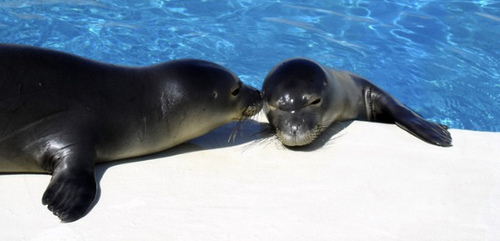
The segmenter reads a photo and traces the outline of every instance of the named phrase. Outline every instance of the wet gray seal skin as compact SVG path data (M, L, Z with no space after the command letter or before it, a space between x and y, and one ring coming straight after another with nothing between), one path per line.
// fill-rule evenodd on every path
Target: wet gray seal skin
M204 60L178 60L147 67L127 67L97 62L61 52L33 47L12 45L0 45L0 173L51 173L52 178L42 198L43 204L63 221L74 221L86 214L96 195L95 163L110 161L144 155L164 150L204 134L228 122L245 119L259 112L262 105L262 99L259 91L242 83L238 77L226 68Z
M262 91L264 102L264 111L279 140L286 146L302 146L310 144L320 134L333 123L351 120L363 120L388 123L394 123L403 129L429 143L443 147L451 146L452 138L446 126L428 121L401 103L389 94L366 79L346 71L336 71L309 59L299 58L293 58L280 63L271 70L264 82Z

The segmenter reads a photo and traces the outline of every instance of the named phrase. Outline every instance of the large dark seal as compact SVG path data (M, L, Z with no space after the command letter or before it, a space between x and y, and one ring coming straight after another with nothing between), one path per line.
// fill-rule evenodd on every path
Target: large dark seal
M32 47L9 45L0 45L0 173L51 173L52 178L43 196L42 202L63 221L73 221L83 216L92 204L96 194L95 163L104 162L148 154L164 150L204 134L226 123L246 118L259 112L263 103L259 91L243 84L238 77L227 69L211 62L199 60L177 60L149 67L125 67L97 62L60 52Z
M428 121L423 118L383 90L364 78L345 71L336 71L309 59L295 58L280 63L270 71L264 82L262 91L264 102L264 110L270 123L274 127L278 139L286 146L301 146L310 144L320 134L333 123L350 120L364 120L388 123L394 123L403 129L429 143L440 146L451 146L452 139L446 126Z

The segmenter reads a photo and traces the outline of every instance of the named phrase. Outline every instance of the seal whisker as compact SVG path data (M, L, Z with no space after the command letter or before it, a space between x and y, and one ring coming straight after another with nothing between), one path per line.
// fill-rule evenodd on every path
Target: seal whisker
M240 133L242 129L243 125L248 119L246 116L242 115L241 115L236 122L233 129L232 130L228 138L227 142L230 143L230 142L234 143L238 135L238 133Z
M240 131L242 123L241 125L241 121L242 122L240 119L239 121L237 121L229 136L227 141L228 143L233 142L233 144L237 136L239 131Z
M258 119L257 115L259 114L262 107L262 103L257 103L247 107L242 113L236 120L236 123L228 138L227 143L232 142L234 143L239 133L243 130L243 126L247 123L254 124Z

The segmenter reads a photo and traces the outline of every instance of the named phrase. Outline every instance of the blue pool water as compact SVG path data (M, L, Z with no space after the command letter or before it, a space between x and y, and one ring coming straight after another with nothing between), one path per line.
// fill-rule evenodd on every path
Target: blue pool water
M192 0L173 1L109 0L94 1L82 0L17 0L13 1L0 1L0 42L34 45L61 50L101 61L127 65L147 65L179 58L199 58L217 62L233 70L244 82L260 87L268 71L277 63L291 57L302 56L311 58L333 67L351 71L366 77L427 118L455 128L488 131L500 131L500 1L473 1L390 0L382 1L310 1Z

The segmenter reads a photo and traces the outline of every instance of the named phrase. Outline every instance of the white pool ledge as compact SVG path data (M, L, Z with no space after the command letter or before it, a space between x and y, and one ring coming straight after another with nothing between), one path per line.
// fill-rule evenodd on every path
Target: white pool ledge
M97 203L88 215L74 223L62 223L41 204L41 197L50 179L49 175L0 175L0 240L232 240L382 240L498 240L500 233L500 133L480 132L451 129L454 147L442 148L427 144L393 125L354 121L337 134L321 148L313 151L293 151L282 147L274 138L260 139L259 131L264 124L248 123L243 126L236 141L227 143L228 136L234 127L225 126L208 135L158 155L98 166L98 174L101 191Z

